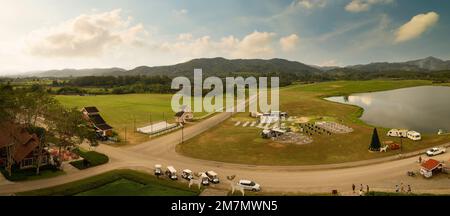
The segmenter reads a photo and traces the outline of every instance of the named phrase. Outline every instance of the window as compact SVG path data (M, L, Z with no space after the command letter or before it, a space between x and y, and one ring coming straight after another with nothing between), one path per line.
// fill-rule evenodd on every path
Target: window
M22 160L21 164L21 168L27 168L33 166L33 158L27 158L23 160Z

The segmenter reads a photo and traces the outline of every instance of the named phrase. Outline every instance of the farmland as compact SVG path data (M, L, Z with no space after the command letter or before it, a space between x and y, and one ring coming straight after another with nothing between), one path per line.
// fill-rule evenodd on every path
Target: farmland
M127 134L127 143L132 144L139 143L148 139L146 135L133 132L133 128L150 124L150 122L157 122L165 119L168 121L173 121L173 116L174 114L171 108L171 94L128 94L124 95L108 95L86 96L56 96L57 100L67 107L75 107L80 108L87 106L96 106L107 123L111 125L120 136L123 141L125 139L125 130ZM195 113L195 117L204 115L207 113Z
M291 115L305 117L311 119L318 119L322 118L333 119L353 128L355 132L348 134L337 134L330 136L313 135L314 143L307 145L282 144L274 141L262 139L259 134L261 129L254 127L237 127L233 125L238 121L250 121L255 120L248 117L248 113L240 113L218 126L205 133L177 146L177 151L188 156L204 159L236 163L267 165L297 165L338 163L363 160L408 152L447 142L450 140L450 136L423 135L423 140L418 142L403 140L403 146L401 150L390 151L386 153L371 153L367 151L373 128L357 118L364 112L360 107L330 102L322 99L324 97L338 95L348 95L353 93L378 91L432 84L428 81L397 81L373 80L371 81L349 81L327 82L312 84L288 86L280 90L281 110L286 111ZM381 140L385 141L389 140L400 142L398 138L390 138L385 136L387 129L378 127Z

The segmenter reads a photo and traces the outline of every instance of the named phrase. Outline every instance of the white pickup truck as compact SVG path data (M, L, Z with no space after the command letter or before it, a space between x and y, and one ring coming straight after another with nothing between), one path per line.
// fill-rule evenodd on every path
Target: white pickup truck
M441 147L439 148L435 148L437 147L433 148L432 148L426 152L427 156L433 156L445 153L446 152L446 148Z

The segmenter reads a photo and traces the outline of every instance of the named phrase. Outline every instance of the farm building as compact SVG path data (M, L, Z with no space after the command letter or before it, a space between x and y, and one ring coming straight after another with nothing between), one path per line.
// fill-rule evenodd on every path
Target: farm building
M89 121L96 131L99 136L104 137L111 137L113 134L113 127L107 124L105 120L103 119L99 113L99 110L95 107L84 107L82 110L83 116L85 119Z
M421 167L420 172L424 177L429 178L433 176L433 174L435 174L439 172L442 172L443 168L443 164L440 162L436 160L432 159L429 159L427 160L421 164Z
M49 154L46 150L42 149L40 155L39 152L40 140L36 134L32 134L28 132L26 128L20 125L10 122L0 123L0 166L7 167L11 166L15 164L21 169L36 167L37 163L38 157L41 156L41 166L46 165L49 161Z

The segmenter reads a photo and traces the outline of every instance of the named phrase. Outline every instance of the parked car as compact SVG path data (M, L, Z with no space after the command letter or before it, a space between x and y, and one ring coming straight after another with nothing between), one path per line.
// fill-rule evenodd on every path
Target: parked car
M154 172L155 176L159 176L163 174L162 170L162 166L160 164L156 164L154 170Z
M207 171L206 174L208 176L208 180L213 183L216 184L218 184L220 182L218 177L217 173L216 173L213 171Z
M199 173L199 174L201 182L201 184L205 186L209 185L209 179L207 175L203 172Z
M166 170L166 174L169 178L173 180L177 180L178 179L177 174L177 173L176 169L172 166L168 166Z
M261 189L260 185L252 181L248 180L240 180L237 184L246 190L250 190L256 192L256 191L260 191Z
M444 148L433 148L431 149L426 152L427 156L433 156L445 153L446 151L446 149Z
M182 172L181 177L189 181L189 180L193 179L192 171L188 169L184 169Z

